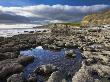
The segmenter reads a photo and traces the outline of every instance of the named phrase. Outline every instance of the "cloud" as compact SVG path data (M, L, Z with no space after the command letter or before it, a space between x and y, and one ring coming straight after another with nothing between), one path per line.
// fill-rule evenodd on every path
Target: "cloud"
M31 22L31 20L23 16L16 15L4 14L0 14L0 23L5 23L3 22L8 23L29 23L30 20Z
M4 19L4 21L8 19L8 21L12 21L16 20L16 22L27 22L32 23L32 22L36 23L36 22L38 23L43 22L41 23L45 22L43 23L56 22L65 22L78 21L82 19L84 15L85 16L87 14L98 12L108 8L110 8L110 6L108 5L100 5L84 6L77 6L61 5L60 4L49 6L51 5L46 5L43 4L39 5L32 6L18 7L6 7L0 6L0 22L3 19ZM6 17L3 18L2 16L2 15L6 15ZM9 14L10 17L8 17ZM14 16L14 18L11 17Z

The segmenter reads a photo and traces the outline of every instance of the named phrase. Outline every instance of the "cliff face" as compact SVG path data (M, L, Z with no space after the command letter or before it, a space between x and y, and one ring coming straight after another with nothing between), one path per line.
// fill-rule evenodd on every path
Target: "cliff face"
M100 13L88 15L83 18L81 22L82 26L87 26L91 24L96 26L99 25L106 24L110 24L110 9L108 10Z

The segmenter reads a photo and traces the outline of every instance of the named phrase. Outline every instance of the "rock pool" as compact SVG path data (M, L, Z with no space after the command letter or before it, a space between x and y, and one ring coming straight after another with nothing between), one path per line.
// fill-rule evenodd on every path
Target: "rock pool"
M52 64L58 67L60 71L61 71L66 75L70 74L72 75L77 71L78 71L81 65L81 54L78 49L75 50L76 58L69 58L65 57L65 53L64 55L65 50L68 50L66 49L62 49L59 51L55 51L43 49L41 46L38 46L38 47L30 49L30 50L21 51L20 54L23 55L34 56L35 58L34 62L25 67L23 71L24 73L25 78L27 78L28 75L32 73L33 70L37 67L41 65L50 64Z

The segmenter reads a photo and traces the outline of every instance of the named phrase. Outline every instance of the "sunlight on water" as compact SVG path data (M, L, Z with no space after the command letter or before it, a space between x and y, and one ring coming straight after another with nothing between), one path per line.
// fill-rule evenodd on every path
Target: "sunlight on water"
M18 24L14 25L7 25L1 24L0 27L0 37L10 37L14 35L23 34L29 33L30 31L34 31L34 32L38 31L42 31L46 29L41 29L33 28L31 27L39 26L34 24L33 26L33 24L29 24L25 25L21 24L17 25Z
M38 46L38 47L35 48L37 49L43 49L42 46Z
M32 24L0 24L0 29L6 29L19 28L31 28L36 26L40 26L42 25Z

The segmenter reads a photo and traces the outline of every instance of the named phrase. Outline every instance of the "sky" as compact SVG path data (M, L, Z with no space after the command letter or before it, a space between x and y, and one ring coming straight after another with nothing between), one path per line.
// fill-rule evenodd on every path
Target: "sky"
M20 23L27 24L43 24L52 23L65 22L69 22L80 21L84 16L88 14L100 12L106 9L110 8L110 0L0 0L0 23L3 24L22 24Z

